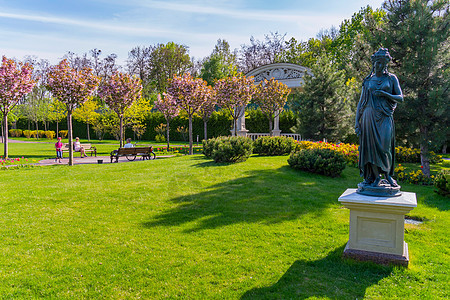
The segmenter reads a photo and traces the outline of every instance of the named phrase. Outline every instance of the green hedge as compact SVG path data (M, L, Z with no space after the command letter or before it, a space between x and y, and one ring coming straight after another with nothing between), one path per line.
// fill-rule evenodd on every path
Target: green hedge
M293 152L287 161L292 168L314 173L322 174L327 176L336 177L340 175L346 166L346 161L343 155L336 151L328 149L314 148L316 149L304 149L297 152Z
M216 138L210 139L206 141L203 141L203 153L206 157L211 158L217 163L231 163L242 162L248 159L248 158L252 153L253 147L253 143L250 138L242 137L235 137L224 136Z
M435 191L440 194L445 196L450 197L450 170L444 169L437 173L435 178L434 181L434 185L436 189Z
M253 152L261 155L270 156L288 155L295 148L295 144L294 139L281 136L272 137L268 136L264 136L259 138L255 140L253 144L254 148Z
M221 110L213 113L207 124L208 139L221 136L228 136L232 127L232 119L225 111ZM269 132L267 119L260 110L250 108L246 110L246 127L251 132ZM145 126L146 130L141 139L146 140L154 140L157 134L154 129L162 123L166 125L166 121L162 113L156 111L149 114L145 120ZM182 126L188 129L188 118L183 114L174 118L170 123L170 141L182 141L188 139L187 134L184 136L175 129ZM283 111L280 115L280 129L284 132L291 132L290 128L295 125L295 116L293 112L289 111ZM204 124L202 119L198 116L193 116L193 136L195 142L198 134L200 142L204 139ZM83 139L87 139L87 128L86 124L73 119L73 136ZM35 130L35 124L29 121L25 118L19 118L14 126L23 130ZM64 119L59 123L58 130L67 130L67 121ZM135 139L133 132L130 128L125 128L125 136ZM56 122L50 122L47 127L47 130L53 131L57 130ZM89 133L91 138L96 138L95 132L90 125ZM103 139L114 139L113 135L106 133ZM44 128L44 124L40 121L38 124L40 130Z

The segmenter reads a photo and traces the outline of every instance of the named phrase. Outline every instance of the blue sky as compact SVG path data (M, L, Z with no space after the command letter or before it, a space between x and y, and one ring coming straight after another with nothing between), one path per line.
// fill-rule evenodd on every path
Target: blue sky
M123 64L128 57L128 53L134 46L145 46L172 41L188 46L190 55L199 58L205 57L211 52L218 39L226 39L233 49L249 43L250 36L260 39L270 32L287 33L286 38L294 37L304 41L315 36L322 29L327 29L333 26L338 27L344 19L350 19L353 14L368 5L379 9L383 0L268 0L217 0L213 1L133 0L0 0L0 55L22 59L26 55L33 55L56 64L68 50L80 54L95 48L102 50L103 56L113 53L117 54L119 63Z

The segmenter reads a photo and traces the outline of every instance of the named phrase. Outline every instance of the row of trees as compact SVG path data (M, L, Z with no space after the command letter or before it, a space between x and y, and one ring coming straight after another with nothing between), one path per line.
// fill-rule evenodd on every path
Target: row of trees
M208 120L217 107L219 107L229 112L233 120L235 135L237 134L237 129L236 122L242 112L252 99L261 106L270 123L269 128L272 128L272 119L283 110L289 91L287 86L275 80L261 82L258 86L254 85L252 77L248 78L240 74L233 76L223 78L215 81L213 86L209 86L207 82L200 78L196 78L186 72L184 75L180 76L175 75L168 83L167 93L158 96L158 100L154 106L163 113L166 119L167 141L169 148L169 129L170 121L182 110L187 114L189 121L189 153L192 154L193 137L192 132L192 117L197 113L201 116L204 122L205 140L207 137L207 124Z
M274 80L266 81L255 87L252 79L241 75L224 78L214 82L214 88L208 85L206 81L200 78L195 78L188 73L179 76L175 75L168 82L167 93L158 96L156 108L162 111L167 121L167 140L169 144L169 121L182 110L187 114L189 121L189 136L190 154L193 154L192 118L197 112L203 117L205 128L205 137L207 136L206 127L207 121L217 106L227 109L232 115L236 129L236 120L255 94L255 102L260 103L270 122L274 115L280 112L286 102L289 91L287 87ZM121 147L124 139L123 130L125 113L136 101L142 97L142 87L140 79L117 71L110 76L102 79L93 74L93 70L85 66L78 69L71 67L68 60L64 59L58 65L49 67L45 80L39 88L47 90L52 96L65 105L67 116L67 123L69 144L72 144L72 118L74 110L84 117L87 125L91 122L90 118L96 106L94 100L89 100L98 87L97 95L106 104L108 108L116 113L119 119L119 139ZM36 82L32 80L32 66L26 63L22 69L18 68L14 61L4 58L2 68L3 90L11 92L3 97L4 118L5 157L8 156L7 142L8 130L8 113L26 93L30 92ZM73 153L69 150L69 165L73 164ZM16 85L21 85L19 92L13 90ZM20 74L15 77L8 78L16 73Z
M305 78L305 84L302 91L292 93L289 104L298 116L297 129L304 137L317 140L325 138L331 141L349 140L352 136L353 119L362 80L371 71L370 56L380 47L388 47L393 58L391 70L398 76L405 95L405 103L399 105L396 113L397 141L402 144L421 147L425 172L428 164L426 156L429 146L445 145L449 142L448 129L449 105L448 101L449 23L448 19L449 3L444 0L387 0L380 9L365 8L354 14L351 19L343 21L340 27L321 31L317 36L306 41L299 41L294 38L286 40L286 35L271 32L262 40L251 38L250 43L232 51L227 41L219 39L210 56L198 61L188 56L188 47L171 42L147 47L137 47L130 51L126 67L122 69L139 77L143 85L143 94L150 106L156 101L158 94L168 93L171 78L189 72L193 77L205 80L211 88L219 79L236 77L238 72L245 72L265 64L277 62L291 62L311 68L314 76ZM100 50L94 49L80 57L70 52L65 56L72 68L79 69L84 66L90 67L95 75L103 81L120 68L115 62L116 56L112 54L102 59ZM27 98L30 104L33 98L36 104L27 107L38 107L41 99L48 99L46 89L37 89L45 76L47 62L28 58L27 63L35 66L36 74L44 74L35 77L36 86ZM33 109L29 109L28 115L33 118ZM204 111L199 109L199 115Z
M8 158L8 114L19 102L24 96L32 90L38 80L41 80L42 85L36 87L39 93L40 89L49 91L56 99L65 105L65 109L67 113L67 120L69 144L72 144L72 116L74 109L78 107L88 100L99 86L101 78L93 74L93 70L85 66L78 68L78 69L71 67L67 59L62 60L58 65L50 66L44 78L43 74L36 80L33 80L32 75L33 67L28 63L22 64L18 64L13 60L3 57L0 69L0 88L1 92L0 97L1 101L0 106L3 116L3 122L4 156ZM104 78L98 94L112 110L116 112L120 120L120 142L122 147L123 137L123 118L124 112L136 99L141 98L141 94L142 86L139 79L116 71L109 78ZM73 154L72 147L70 147L69 156L69 165L73 165Z

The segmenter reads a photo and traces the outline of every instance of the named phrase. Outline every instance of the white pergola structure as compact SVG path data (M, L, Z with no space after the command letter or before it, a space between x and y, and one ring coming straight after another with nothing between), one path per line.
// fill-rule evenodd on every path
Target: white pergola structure
M273 78L276 80L285 84L291 89L300 88L304 83L303 77L307 74L312 76L310 69L296 64L286 63L276 63L272 64L266 65L257 68L251 71L244 76L248 77L253 76L255 86L265 79L269 80ZM245 110L243 110L237 121L237 129L238 127L237 136L248 136L248 131L245 127ZM279 115L274 120L274 127L272 131L272 136L277 136L281 135L281 131L279 128ZM234 127L231 131L234 136ZM269 134L259 134L262 135L271 135Z

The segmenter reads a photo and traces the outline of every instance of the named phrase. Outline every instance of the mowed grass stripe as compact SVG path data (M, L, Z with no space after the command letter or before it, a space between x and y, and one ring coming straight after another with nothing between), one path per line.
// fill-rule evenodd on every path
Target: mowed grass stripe
M251 157L248 161L238 164L215 164L201 156L193 156L118 164L59 166L0 172L0 295L4 298L51 298L74 299L102 298L115 299L159 298L216 299L281 299L313 297L344 298L428 297L441 298L447 296L448 268L448 201L432 192L432 188L406 185L402 189L418 193L419 206L411 213L427 220L423 225L407 227L405 238L410 245L411 267L407 269L377 266L369 263L357 263L340 259L348 236L348 211L340 206L337 199L346 188L355 186L360 180L357 169L348 167L340 178L330 178L293 170L287 166L287 157Z

